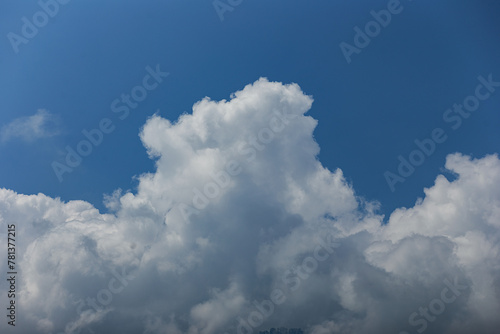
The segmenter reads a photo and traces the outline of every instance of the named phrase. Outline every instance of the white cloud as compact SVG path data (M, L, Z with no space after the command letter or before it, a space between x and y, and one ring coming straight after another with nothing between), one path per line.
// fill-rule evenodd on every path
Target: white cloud
M283 292L285 300L274 307L263 326L310 326L311 333L359 333L417 331L408 321L411 314L440 296L448 281L466 285L454 302L446 305L446 311L427 323L426 333L472 333L479 328L482 333L496 333L500 296L499 228L500 214L500 161L496 155L474 160L458 154L448 156L446 166L459 176L453 183L438 175L435 185L425 190L426 196L412 208L395 210L386 226L374 211L376 204L359 200L340 170L329 171L317 159L319 148L313 137L316 121L306 114L313 101L296 84L286 85L261 79L232 95L229 101L212 101L206 98L194 105L192 114L183 115L175 124L157 115L147 121L141 132L141 139L152 158L156 159L156 172L140 176L137 193L116 192L105 199L113 214L100 214L91 204L81 201L62 202L42 194L27 196L0 188L0 225L16 223L18 231L19 291L19 333L77 332L88 328L95 332L152 333L234 333L276 289ZM339 246L313 269L291 273L308 258L323 254L333 240ZM221 182L217 196L207 197L204 205L194 208L194 196L205 191L214 178ZM222 177L230 160L240 167L228 180ZM182 203L197 210L186 220L179 208ZM7 288L6 283L0 283L2 294ZM7 262L2 255L0 266L5 267Z
M10 140L18 138L19 139L27 142L31 142L38 139L43 138L51 137L59 134L59 118L53 114L43 109L39 109L34 115L18 118L3 126L0 130L0 141L5 143Z

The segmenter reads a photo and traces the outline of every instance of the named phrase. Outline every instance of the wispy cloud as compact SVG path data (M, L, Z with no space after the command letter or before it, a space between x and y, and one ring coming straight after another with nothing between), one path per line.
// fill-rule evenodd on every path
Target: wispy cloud
M0 142L4 143L14 139L19 139L26 142L31 142L43 138L51 137L59 134L60 132L59 128L60 122L57 116L43 109L39 109L34 115L30 116L20 117L1 127L0 132Z

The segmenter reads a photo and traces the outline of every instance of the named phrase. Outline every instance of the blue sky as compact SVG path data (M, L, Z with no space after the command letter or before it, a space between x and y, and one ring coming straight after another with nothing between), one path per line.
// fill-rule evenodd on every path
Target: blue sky
M314 135L321 148L320 159L329 169L341 168L358 193L372 200L379 200L385 213L399 206L409 206L423 193L422 189L431 185L447 154L458 151L478 157L499 151L498 112L500 97L494 96L481 105L480 109L449 137L423 165L392 193L383 175L386 170L395 171L399 155L407 156L414 148L413 140L428 137L432 129L443 126L442 113L454 103L461 103L475 88L477 75L500 77L498 33L500 29L496 16L500 6L494 2L463 2L445 1L438 4L428 1L402 2L403 12L393 16L390 24L347 64L339 46L342 41L353 44L354 26L362 26L371 19L370 11L387 8L387 1L319 1L314 3L303 1L244 1L231 12L225 12L221 22L211 1L150 1L144 4L133 1L89 1L84 4L73 1L61 6L56 16L27 44L19 44L19 53L15 54L8 38L3 37L0 86L2 94L0 124L6 124L19 117L32 115L41 108L61 117L61 136L29 143L13 140L1 146L0 185L27 194L44 193L67 200L80 198L91 202L103 210L102 195L117 188L135 189L134 175L153 170L154 164L146 155L138 137L139 130L146 119L158 110L161 115L173 121L183 112L190 112L193 103L206 96L216 100L229 98L229 94L262 76L274 81L299 83L304 92L313 96L315 102L309 114L320 121ZM82 138L81 130L95 127L104 116L118 120L110 110L110 102L140 83L145 73L145 67L157 65L171 75L139 105L83 162L59 184L50 162L60 159L66 145L75 146ZM40 9L35 1L4 3L0 28L5 37L9 32L20 33L23 16L31 16Z
M148 333L197 334L242 333L241 326L252 326L256 331L274 327L303 327L307 334L394 333L459 333L497 333L500 304L500 157L500 29L498 1L363 0L357 1L240 0L96 1L41 0L37 1L1 1L0 17L0 236L7 238L7 226L16 225L18 327L15 333ZM68 160L68 151L92 150L78 161ZM439 320L432 322L419 311L426 305ZM0 284L3 297L10 287L4 279ZM0 331L10 333L12 328L2 320ZM0 267L7 268L7 257L0 253ZM256 325L255 311L264 319Z

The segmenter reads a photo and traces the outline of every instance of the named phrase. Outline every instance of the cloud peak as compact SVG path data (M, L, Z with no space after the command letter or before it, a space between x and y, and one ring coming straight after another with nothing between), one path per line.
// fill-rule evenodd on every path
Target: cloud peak
M157 115L148 120L141 131L141 138L151 157L156 160L156 171L140 176L137 192L117 191L105 199L113 214L102 214L90 204L83 201L62 202L42 194L27 196L0 188L0 224L15 224L20 237L18 247L20 275L19 287L20 313L24 315L19 333L75 333L86 330L95 332L201 334L257 332L271 327L302 327L312 334L335 333L380 333L425 330L427 334L442 333L496 333L500 324L497 316L500 308L499 222L500 218L500 161L496 155L475 159L458 154L448 155L446 167L458 175L451 183L439 175L434 185L425 190L426 197L412 208L395 210L387 225L374 210L375 204L360 200L339 169L330 171L318 159L319 147L312 134L318 122L306 114L314 101L297 86L260 79L230 96L230 101L212 101L208 97L193 105L193 113L183 115L174 123ZM187 219L177 207L182 204L190 209ZM0 266L6 267L6 257L0 257Z

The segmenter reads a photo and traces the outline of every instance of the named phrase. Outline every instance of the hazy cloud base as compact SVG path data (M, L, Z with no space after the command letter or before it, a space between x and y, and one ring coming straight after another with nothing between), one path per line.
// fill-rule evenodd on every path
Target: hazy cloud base
M318 122L306 114L313 102L296 84L286 85L261 79L232 95L229 101L212 101L206 98L194 105L192 114L183 114L175 124L157 115L150 118L141 131L140 137L152 159L156 159L156 172L142 175L136 194L116 192L105 200L113 214L101 214L89 203L81 201L62 202L42 194L27 196L0 188L0 220L3 234L7 224L15 223L18 231L19 303L17 333L186 333L193 334L236 333L239 319L246 319L256 308L254 303L269 299L273 289L281 289L286 298L266 320L261 329L272 326L307 327L313 333L416 333L424 327L419 308L428 308L433 299L441 299L447 281L464 286L453 302L445 304L446 309L432 320L426 320L425 333L497 333L500 296L499 228L500 224L500 162L496 155L473 159L457 153L448 156L445 167L458 175L451 183L441 174L413 208L394 210L387 225L376 212L377 205L357 197L340 170L329 171L318 160L319 147L312 134ZM339 246L310 273L289 271L313 255L327 238L333 238ZM227 171L229 162L238 167L228 184L218 188L219 193L206 201L197 198L222 171ZM108 296L99 291L118 285L117 275L126 281L108 304L95 309L87 304L86 299ZM417 325L410 325L409 316L415 312ZM5 296L8 282L2 281L0 289ZM6 268L6 256L1 256L0 266ZM7 329L6 321L1 321L2 332ZM445 296L453 296L450 288Z

